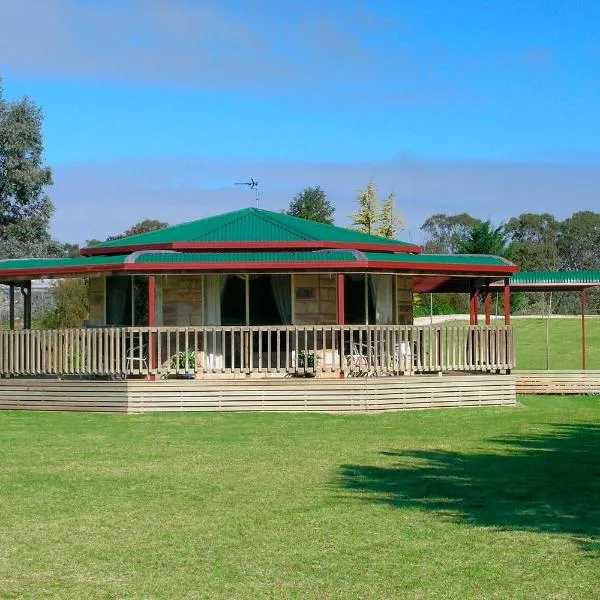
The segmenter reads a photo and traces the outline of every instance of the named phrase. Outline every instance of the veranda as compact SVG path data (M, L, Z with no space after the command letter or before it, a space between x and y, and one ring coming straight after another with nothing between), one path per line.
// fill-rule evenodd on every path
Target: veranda
M424 255L416 246L255 209L248 209L84 249L81 258L0 261L0 280L9 286L12 308L16 289L25 296L25 329L0 332L0 377L7 402L27 402L29 388L37 398L53 385L77 382L82 398L99 398L95 408L103 406L101 398L109 388L154 385L156 391L168 381L174 403L183 393L205 396L209 379L213 396L239 394L246 384L259 378L270 384L262 386L260 409L270 409L264 405L275 380L286 390L300 389L322 408L322 382L327 378L329 389L335 389L333 410L350 406L357 389L350 381L362 381L362 387L389 390L385 406L395 408L409 385L419 403L462 401L464 384L473 389L473 373L496 376L492 388L502 393L486 391L483 378L476 379L481 398L494 402L514 401L514 341L510 321L509 294L505 285L506 325L490 327L490 283L506 280L518 268L498 257ZM66 330L35 330L30 327L30 281L36 277L86 276L91 310L85 327ZM440 291L469 291L471 298L471 326L448 328L412 326L413 293ZM477 325L478 298L483 294L487 325ZM286 407L284 390L277 394L277 408Z

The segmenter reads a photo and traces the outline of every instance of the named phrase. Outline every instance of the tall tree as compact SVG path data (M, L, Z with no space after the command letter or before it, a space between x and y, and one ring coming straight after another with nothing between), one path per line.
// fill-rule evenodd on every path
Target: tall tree
M560 223L550 214L546 213L540 214L525 213L509 220L506 226L506 230L512 239L513 259L523 270L539 271L552 270L557 270L561 264L558 245L560 230Z
M379 225L375 231L376 235L390 239L395 239L397 233L404 229L404 220L400 215L395 213L395 195L391 193L382 205L378 220Z
M560 224L560 232L558 242L558 246L561 257L561 268L568 270L600 270L600 214L589 211L582 211L574 214Z
M46 187L52 184L51 170L43 164L42 111L27 97L10 103L3 96L3 87L0 79L0 256L7 257L53 255L61 255L60 245L53 241L48 232L49 221L54 209L52 202L45 192Z
M308 187L294 197L285 214L301 218L326 224L333 224L333 215L336 209L331 202L327 199L325 191L319 186L314 187Z
M124 232L120 234L108 237L106 241L111 241L131 236L150 232L168 227L168 223L152 219L146 219L140 222L139 222Z
M466 238L459 241L457 249L460 254L483 254L499 256L509 259L512 253L512 249L509 244L509 236L504 224L494 228L490 220L486 220L473 227Z
M426 238L425 247L425 251L429 253L450 254L457 253L459 245L463 240L467 238L473 228L482 222L478 219L473 217L465 213L454 215L448 215L440 213L433 215L426 220L420 228L425 234Z
M358 230L370 234L374 234L380 212L380 201L378 198L378 190L372 178L365 189L358 192L357 201L359 205L359 211L352 215L354 227Z
M86 282L82 279L76 278L70 278L56 281L53 290L53 308L42 318L42 326L46 328L75 328L82 327L88 313L88 306L89 302Z

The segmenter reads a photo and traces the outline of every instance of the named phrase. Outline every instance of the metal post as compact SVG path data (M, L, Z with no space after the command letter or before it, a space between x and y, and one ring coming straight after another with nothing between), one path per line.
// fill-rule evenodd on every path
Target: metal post
M31 281L21 283L21 292L23 300L23 329L31 329Z
M32 326L32 283L30 279L26 284L27 292L27 317L26 328L31 330Z
M9 285L9 330L15 330L15 285L13 281Z
M434 325L433 324L433 295L434 294L430 293L430 326Z
M586 300L585 287L581 291L581 323L582 345L582 369L586 371L586 345L585 322L585 308Z
M510 288L509 279L504 279L504 303L505 321L505 325L510 325L511 320L510 317Z

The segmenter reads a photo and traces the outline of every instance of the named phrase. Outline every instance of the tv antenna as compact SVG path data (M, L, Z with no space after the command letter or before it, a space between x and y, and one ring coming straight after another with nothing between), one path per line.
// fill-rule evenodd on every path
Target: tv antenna
M250 180L246 182L235 182L234 185L243 185L248 186L250 190L255 190L256 207L259 208L259 182L254 179L255 178L250 178Z

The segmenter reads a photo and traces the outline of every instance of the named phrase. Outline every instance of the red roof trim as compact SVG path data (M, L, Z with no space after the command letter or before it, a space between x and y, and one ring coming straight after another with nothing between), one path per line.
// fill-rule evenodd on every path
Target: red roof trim
M97 248L91 247L81 249L81 255L86 256L101 255L126 254L134 251L147 250L207 251L224 250L247 250L251 251L266 250L314 250L337 249L348 249L370 251L378 251L408 253L422 253L422 248L416 245L367 243L316 241L272 242L255 241L257 242L177 242Z
M149 263L137 264L129 263L113 265L103 265L64 267L59 267L50 271L44 268L7 270L0 273L0 277L4 280L26 276L39 275L72 275L107 272L123 272L210 271L216 271L227 272L232 270L261 271L316 270L314 269L353 271L367 268L380 270L411 272L431 272L439 274L452 273L472 274L479 276L503 274L508 275L520 270L515 265L493 266L482 266L479 270L471 265L453 265L433 263L421 264L375 261L331 261L303 262L299 261L286 263L276 262L238 262L225 265L218 263Z

